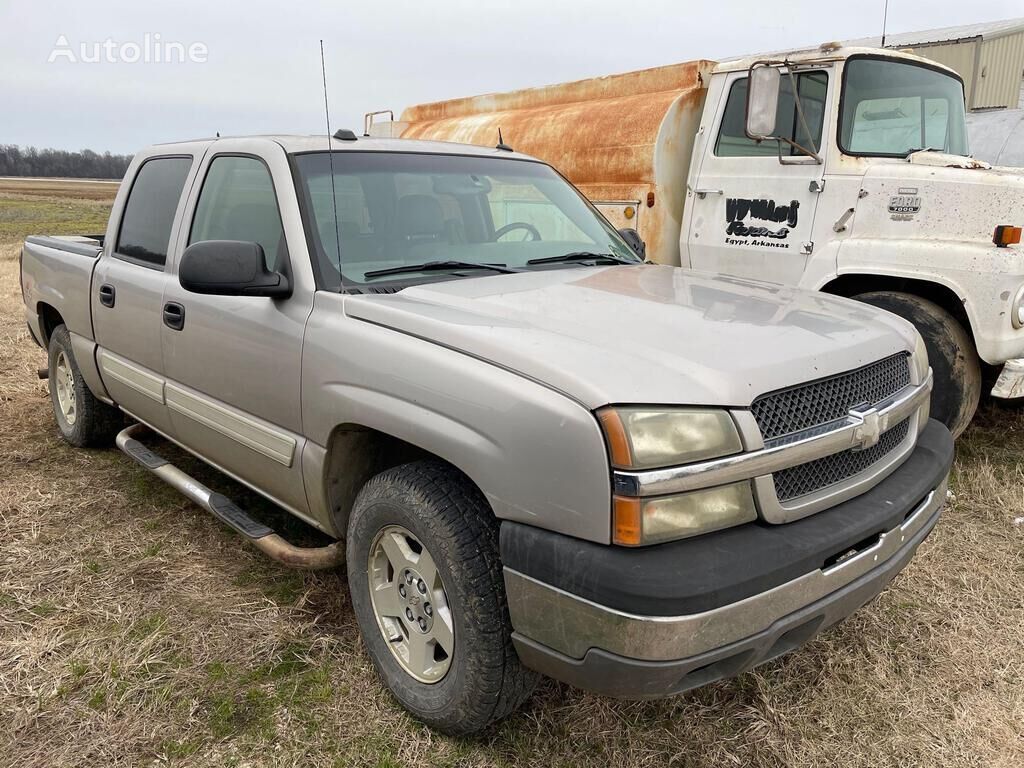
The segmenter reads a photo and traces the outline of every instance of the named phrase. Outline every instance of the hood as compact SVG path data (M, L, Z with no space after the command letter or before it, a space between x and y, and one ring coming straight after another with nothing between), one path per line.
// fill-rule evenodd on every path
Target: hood
M861 186L863 195L857 200L851 232L857 238L925 239L930 241L965 242L992 247L991 239L996 225L1024 223L1024 173L1019 169L997 168L964 157L932 152L919 152L909 156L909 162L878 163L868 166Z
M922 150L911 154L906 158L911 164L935 167L942 167L987 170L993 167L989 163L969 157L928 150Z
M345 311L352 317L421 337L511 370L561 391L591 408L615 403L746 406L760 394L859 367L899 351L914 349L914 331L907 322L873 307L825 294L665 266L639 265L596 268L581 267L462 279L408 288L396 294L346 296Z

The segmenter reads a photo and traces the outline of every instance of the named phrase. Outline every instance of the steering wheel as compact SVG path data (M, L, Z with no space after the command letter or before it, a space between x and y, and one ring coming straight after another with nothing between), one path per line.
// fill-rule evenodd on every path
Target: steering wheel
M494 238L495 242L505 235L513 231L520 229L525 230L530 236L528 241L540 241L542 238L537 228L533 225L526 222L512 222L501 227L495 231ZM527 241L527 237L523 236L522 241Z

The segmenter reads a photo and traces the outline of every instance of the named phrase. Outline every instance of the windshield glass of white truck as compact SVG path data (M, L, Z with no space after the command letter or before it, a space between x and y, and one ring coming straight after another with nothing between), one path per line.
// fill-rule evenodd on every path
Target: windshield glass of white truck
M467 156L348 151L334 153L333 163L326 152L296 156L307 215L309 238L314 248L322 288L338 290L342 273L346 286L352 283L378 285L391 280L413 281L477 277L513 271L640 261L635 253L578 192L547 165L527 161Z
M840 119L840 148L848 154L874 156L905 157L915 151L931 149L958 155L968 155L963 88L961 81L945 72L925 66L877 58L858 57L850 59L846 65Z

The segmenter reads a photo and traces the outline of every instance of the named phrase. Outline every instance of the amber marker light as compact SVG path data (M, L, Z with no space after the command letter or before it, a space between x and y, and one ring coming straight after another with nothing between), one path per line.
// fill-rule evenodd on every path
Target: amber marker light
M612 407L602 410L597 414L606 435L612 465L621 468L631 467L633 463L629 440L619 414Z
M622 497L615 495L613 499L613 544L628 546L640 546L642 539L641 500L637 498Z
M1021 243L1022 228L1017 226L1007 225L1000 225L995 228L993 235L993 243L998 247L1006 247L1010 245Z

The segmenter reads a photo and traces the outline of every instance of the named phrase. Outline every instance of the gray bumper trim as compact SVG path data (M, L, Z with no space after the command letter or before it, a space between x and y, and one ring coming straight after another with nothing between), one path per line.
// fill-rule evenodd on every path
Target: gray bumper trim
M723 678L734 676L802 646L822 630L840 621L877 596L910 561L918 547L938 521L941 505L920 509L914 517L922 516L914 534L905 536L896 552L886 560L830 594L776 620L767 627L739 639L684 658L656 661L634 658L639 646L624 638L633 653L620 654L597 648L588 649L581 658L572 658L515 631L513 639L518 654L525 665L553 678L590 691L617 698L640 699L658 698L683 692ZM945 498L944 483L931 496ZM538 615L549 621L552 617L539 607ZM695 638L683 637L679 641L686 642Z
M511 619L516 634L571 658L582 659L592 648L644 661L676 660L702 654L766 630L780 619L818 601L850 584L902 554L912 541L920 541L931 527L945 501L947 482L945 477L899 526L880 535L875 543L830 567L811 572L766 591L727 605L700 613L680 616L642 616L614 610L543 583L507 567L504 573Z

